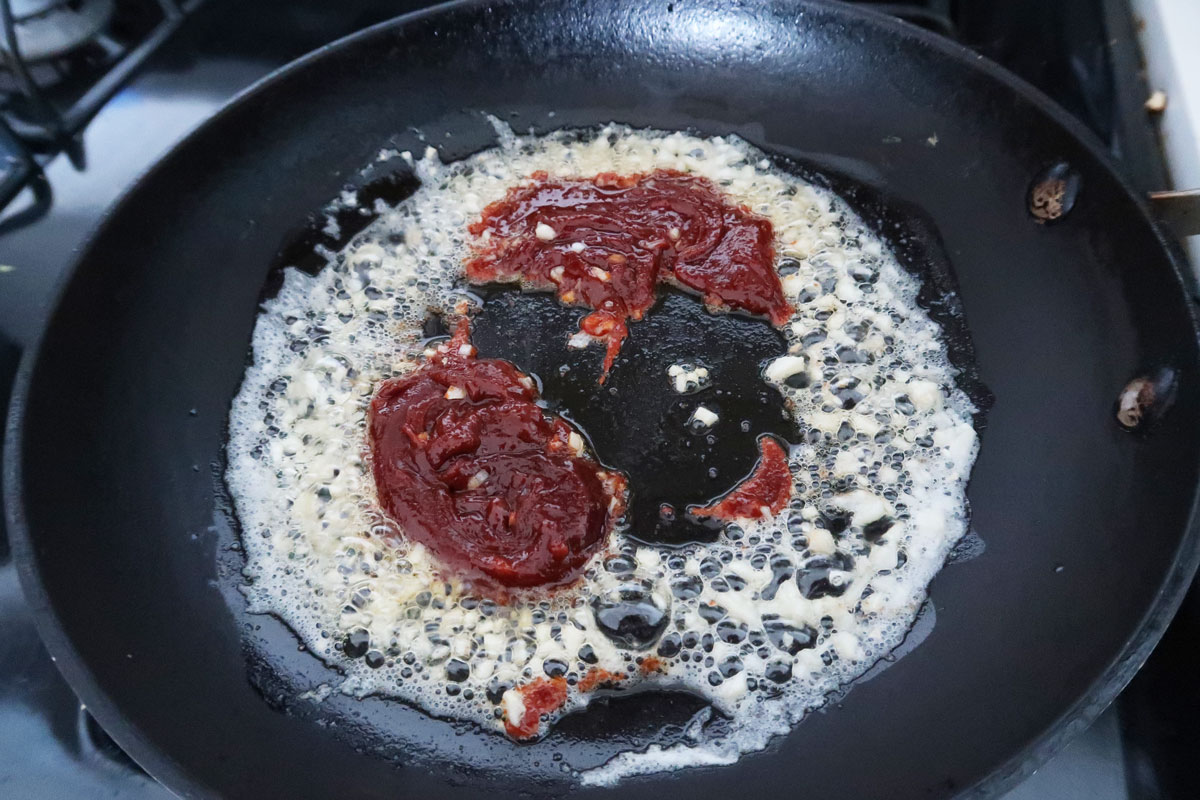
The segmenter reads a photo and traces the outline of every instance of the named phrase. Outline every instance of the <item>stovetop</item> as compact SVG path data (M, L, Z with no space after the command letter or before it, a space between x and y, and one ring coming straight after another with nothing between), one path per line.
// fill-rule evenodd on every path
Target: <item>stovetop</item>
M32 203L28 189L0 219L0 408L5 407L21 350L30 343L48 311L53 289L98 217L155 160L238 91L279 66L338 37L428 3L415 0L273 0L209 0L180 24L177 31L150 59L143 70L108 102L86 129L75 155L82 171L61 155L44 167L49 209L11 224L13 213ZM1135 187L1144 190L1166 187L1166 171L1153 122L1141 108L1148 92L1142 77L1132 15L1124 0L926 0L922 2L869 4L959 40L1021 74L1085 122L1109 148ZM1053 760L1008 795L1009 800L1200 798L1200 782L1188 757L1199 751L1200 653L1193 644L1200 629L1200 593L1194 590L1164 641L1117 703ZM94 722L59 675L39 639L17 583L6 540L0 528L0 796L18 798L84 797L163 798L171 795L136 767ZM133 0L117 0L117 19Z

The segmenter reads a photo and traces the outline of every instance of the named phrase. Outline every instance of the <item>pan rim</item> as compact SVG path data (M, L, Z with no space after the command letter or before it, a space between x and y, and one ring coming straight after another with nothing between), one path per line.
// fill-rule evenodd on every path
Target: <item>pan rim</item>
M21 463L26 444L23 425L33 380L47 335L78 270L94 246L143 186L177 154L272 86L286 80L329 53L450 11L491 5L488 0L452 0L383 21L326 44L274 70L238 92L207 119L179 139L135 178L94 224L53 289L46 316L21 357L6 418L0 485L13 562L42 640L64 678L114 740L154 778L180 796L209 796L209 788L145 737L101 688L68 636L41 579L32 533L26 521ZM972 785L962 789L957 796L997 796L1030 775L1096 719L1123 690L1154 649L1183 600L1200 564L1200 486L1194 488L1187 521L1170 567L1162 579L1156 596L1134 631L1084 693L1024 747ZM1181 249L1150 212L1148 201L1135 190L1100 142L1084 124L1031 84L969 48L882 12L840 2L790 0L791 10L833 14L902 36L969 71L979 73L1018 96L1067 132L1134 203L1142 222L1148 225L1166 256L1185 303L1194 341L1200 345L1200 320Z

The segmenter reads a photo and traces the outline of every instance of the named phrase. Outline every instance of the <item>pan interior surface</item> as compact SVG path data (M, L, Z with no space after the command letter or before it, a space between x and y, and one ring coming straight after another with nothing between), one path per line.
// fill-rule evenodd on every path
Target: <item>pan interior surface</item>
M202 796L364 797L553 794L571 780L559 766L670 736L699 706L687 695L632 696L563 721L545 740L526 747L377 698L300 699L295 686L317 687L330 677L278 621L244 614L237 535L218 484L228 408L242 378L250 334L268 270L312 214L344 188L379 177L363 170L384 146L420 152L428 143L452 160L489 145L495 136L484 111L522 130L620 124L730 134L863 188L860 213L878 196L913 212L910 227L880 227L897 248L934 245L953 265L982 380L995 396L969 492L974 528L987 546L982 555L944 569L931 587L933 626L924 642L769 747L728 767L630 779L619 790L636 798L669 790L701 798L743 791L901 797L949 796L976 786L1004 764L1010 769L1067 716L1099 711L1157 635L1194 567L1196 544L1191 519L1197 476L1198 357L1194 321L1175 266L1142 209L1074 128L988 70L899 26L839 8L702 2L552 2L453 6L370 30L292 66L218 115L156 167L118 207L84 254L23 377L6 474L17 552L51 652L97 718L150 772L181 793ZM1114 400L1128 380L1162 366L1179 376L1174 407L1147 433L1128 435L1113 420ZM1028 210L1030 182L1060 162L1078 182L1078 197L1065 217L1043 225Z

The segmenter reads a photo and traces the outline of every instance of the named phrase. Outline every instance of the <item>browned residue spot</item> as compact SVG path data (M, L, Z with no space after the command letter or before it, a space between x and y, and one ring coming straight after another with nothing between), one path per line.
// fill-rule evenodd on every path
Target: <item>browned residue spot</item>
M1133 379L1124 388L1118 398L1116 409L1116 419L1126 430L1137 430L1148 427L1165 413L1173 403L1176 384L1176 373L1172 368L1161 367L1147 374Z
M1034 186L1030 196L1030 210L1034 217L1040 221L1051 221L1060 218L1064 212L1064 199L1067 188L1067 181L1062 178L1047 178Z
M1117 414L1118 421L1126 428L1135 428L1140 425L1145 415L1147 408L1153 404L1155 394L1152 382L1145 378L1139 378L1130 382L1120 396Z

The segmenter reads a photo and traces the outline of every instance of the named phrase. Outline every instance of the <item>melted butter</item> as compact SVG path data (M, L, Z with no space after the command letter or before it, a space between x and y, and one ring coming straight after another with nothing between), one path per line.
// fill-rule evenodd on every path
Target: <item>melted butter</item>
M969 400L955 388L940 330L915 303L919 284L837 196L773 168L762 154L737 138L712 139L610 126L586 141L570 134L523 140L503 129L499 146L453 164L441 164L432 149L413 161L422 187L362 232L315 277L289 269L279 295L264 305L253 338L253 360L231 410L228 478L244 533L250 610L283 617L317 656L344 671L338 690L355 695L382 694L499 731L505 718L523 709L513 688L564 667L575 682L593 667L626 676L619 689L649 681L693 691L733 718L728 737L711 741L699 730L692 745L627 753L581 777L585 783L611 783L622 776L692 765L727 763L784 733L835 688L860 674L899 643L925 597L925 588L966 528L965 486L977 447ZM483 207L538 169L563 177L642 172L657 167L704 175L774 223L778 256L799 266L782 284L797 313L785 328L789 354L765 366L764 379L780 391L801 428L815 432L788 454L796 491L792 506L774 518L730 525L716 543L675 549L639 546L620 533L593 560L580 583L554 593L516 592L505 606L485 600L440 567L426 548L408 542L378 507L365 450L366 411L377 384L420 363L421 326L429 309L450 313L466 299L460 269L472 246L466 228ZM590 601L633 579L670 601L665 634L697 643L661 659L662 671L641 675L636 659L656 651L631 651L603 635ZM367 658L348 658L343 644L351 633L370 638ZM564 712L586 705L592 695L572 689ZM873 542L863 532L886 517L892 526ZM668 376L686 391L691 375ZM671 592L685 579L699 591ZM772 636L785 624L799 633Z

